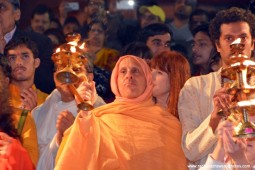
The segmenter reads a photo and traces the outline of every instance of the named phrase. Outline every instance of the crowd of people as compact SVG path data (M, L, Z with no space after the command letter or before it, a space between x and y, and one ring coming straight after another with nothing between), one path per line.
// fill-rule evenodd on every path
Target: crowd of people
M120 15L112 16L106 12L104 0L89 0L83 11L83 19L72 15L67 5L69 1L62 1L59 5L59 14L56 18L48 6L40 4L32 11L31 24L26 30L20 29L18 22L22 13L19 0L0 0L0 127L0 169L27 170L33 169L42 170L63 170L132 169L171 170L200 169L204 170L225 169L255 169L254 138L237 138L233 136L236 123L218 114L221 110L226 114L232 103L233 95L224 87L221 75L222 70L231 66L230 57L234 57L230 45L239 38L243 48L241 53L251 60L253 56L255 33L255 15L249 10L236 7L223 9L213 15L202 9L197 9L197 0L174 0L174 16L171 22L167 22L164 10L157 4L142 5L137 9L138 19L133 23L126 22ZM58 75L64 69L53 58L59 48L74 33L81 36L80 44L85 45L80 50L86 62L78 68L74 67L68 72L78 79L72 85L60 81ZM79 105L82 99L92 106L92 110L81 109ZM255 117L251 114L250 121L254 121Z

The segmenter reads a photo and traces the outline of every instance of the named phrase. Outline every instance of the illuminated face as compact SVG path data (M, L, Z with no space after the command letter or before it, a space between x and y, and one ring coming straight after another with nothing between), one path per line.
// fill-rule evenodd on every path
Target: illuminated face
M163 51L167 51L170 50L170 46L171 36L169 33L166 33L162 35L157 35L149 37L146 43L146 44L150 49L153 55L153 56Z
M146 88L147 84L146 78L140 65L135 59L131 58L127 58L123 60L122 60L119 66L117 82L119 92L121 96L129 99L136 98L143 94Z
M12 81L16 81L16 82L33 80L34 79L35 69L39 66L40 62L40 59L38 58L34 58L34 56L31 50L24 45L20 45L13 49L9 50L7 54L8 60L10 64L12 71Z
M169 77L167 73L158 69L152 69L153 85L154 83L153 92L153 96L157 98L163 96L168 96L169 94L170 86L169 82Z
M88 34L88 38L90 39L89 43L92 45L97 46L103 46L105 38L105 33L103 29L100 24L97 23L93 25L92 26Z
M158 16L152 14L151 12L148 11L144 12L141 16L140 24L141 28L143 28L151 24L158 23L160 23L161 22Z
M240 38L242 43L245 45L243 52L243 54L248 56L250 59L252 52L252 51L254 48L254 46L250 30L249 24L246 22L232 22L234 23L223 24L221 25L220 30L221 34L219 38L219 42L217 43L216 44L217 50L220 54L221 55L222 63L223 67L226 67L230 65L230 63L229 59L231 55L231 50L230 46L236 39Z
M16 21L18 21L20 18L20 10L18 9L14 9L13 5L7 0L0 0L0 23L2 31L4 35L9 32L13 29L14 29Z
M49 29L50 25L50 21L49 14L47 13L43 14L35 14L33 18L31 20L31 26L33 30L34 31L40 33L44 34L43 33L48 29Z
M208 35L202 32L198 32L194 37L193 41L192 54L193 64L198 66L207 67L208 67L208 62L213 45Z

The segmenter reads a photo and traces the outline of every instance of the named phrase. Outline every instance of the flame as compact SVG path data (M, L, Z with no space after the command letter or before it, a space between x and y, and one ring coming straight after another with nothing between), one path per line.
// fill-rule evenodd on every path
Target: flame
M75 54L76 50L75 46L71 46L70 50L73 54L74 52Z
M85 47L85 42L83 42L79 47L80 49L84 49Z
M255 66L255 62L250 60L246 60L242 62L237 62L233 64L231 64L231 67L243 65L246 66L251 66L249 65L254 66Z
M66 43L74 46L77 46L78 43L74 41L72 41L70 42Z
M60 52L60 48L57 48L56 51L56 53Z
M250 99L252 100L241 101L236 104L241 107L244 106L248 106L255 105L255 99Z
M236 40L231 43L231 45L234 44L240 44L241 42L241 38L237 38Z

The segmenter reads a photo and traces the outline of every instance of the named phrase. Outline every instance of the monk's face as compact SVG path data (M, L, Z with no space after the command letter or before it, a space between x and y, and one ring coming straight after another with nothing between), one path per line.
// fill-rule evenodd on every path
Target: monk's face
M143 71L140 65L135 59L129 58L124 58L126 59L122 60L119 66L117 82L118 84L118 88L121 96L130 99L135 98L141 95L145 91L147 84L145 76Z

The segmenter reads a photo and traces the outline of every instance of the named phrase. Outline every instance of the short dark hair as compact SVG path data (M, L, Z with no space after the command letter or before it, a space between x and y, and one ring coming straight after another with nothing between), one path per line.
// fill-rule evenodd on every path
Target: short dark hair
M76 24L79 28L80 26L80 25L76 17L70 16L66 18L64 22L64 26L70 23Z
M17 8L18 9L20 9L20 1L18 0L8 0L10 4L11 3L16 11Z
M207 34L209 38L210 37L209 30L209 24L203 24L198 26L193 30L192 34L193 32L193 36L195 36L198 32L202 32L206 34L206 36Z
M194 22L193 17L196 16L206 16L206 23L209 23L211 19L211 18L210 14L206 11L202 9L197 9L195 10L191 13L191 14L189 18L189 28L192 33L193 34L194 34L193 32L196 26L195 24L194 26ZM206 24L204 23L199 23L202 24Z
M91 30L92 26L96 24L100 24L100 25L105 32L107 28L107 27L105 23L101 20L97 19L93 19L89 24L89 32Z
M49 17L50 21L54 18L52 10L46 5L42 4L40 4L36 6L32 12L31 19L37 14L37 15L41 15L47 13L49 14Z
M228 9L220 11L219 11L211 22L210 25L209 30L213 43L215 43L219 40L221 33L221 25L223 24L227 24L235 22L247 22L249 25L252 38L255 38L255 15L252 14L251 11L235 7L233 7Z
M172 32L168 27L168 26L162 23L154 23L156 24L151 24L143 28L139 33L137 39L138 42L141 42L146 43L149 37L151 37L157 35L162 35L168 33L171 35L172 38L173 34Z
M11 50L19 46L24 45L32 51L34 58L38 58L39 53L38 50L37 46L36 46L35 42L34 42L28 38L27 37L23 37L23 38L12 39L6 46L4 50L4 55L7 56L9 50Z
M128 55L132 55L145 59L151 59L153 55L152 54L149 48L146 44L141 42L135 42L137 41L130 43L129 44L125 46L124 50L121 52L121 56Z

